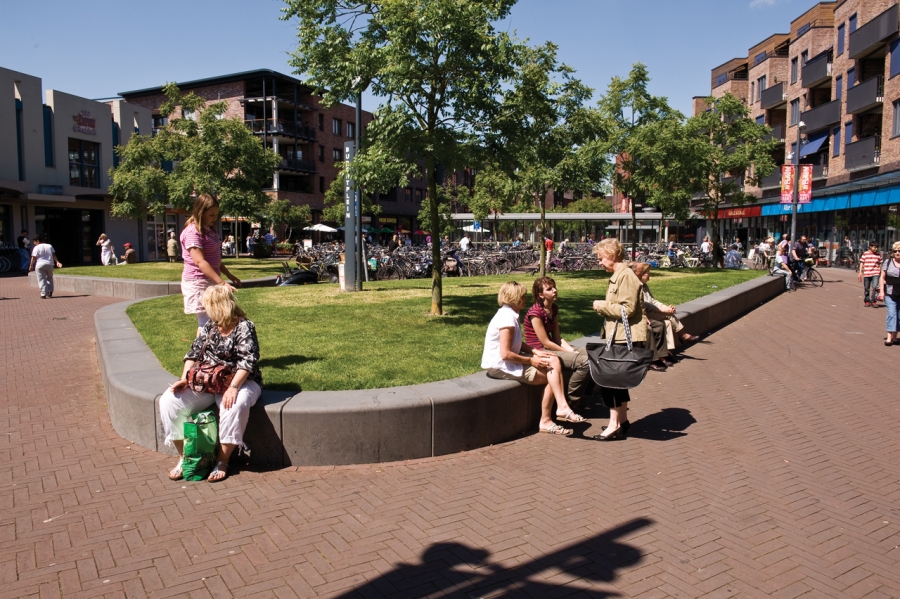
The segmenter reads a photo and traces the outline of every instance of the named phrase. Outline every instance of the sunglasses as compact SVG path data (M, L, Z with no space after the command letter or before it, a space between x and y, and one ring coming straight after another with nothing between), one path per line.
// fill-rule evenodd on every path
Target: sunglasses
M892 250L892 253L900 253L900 250Z

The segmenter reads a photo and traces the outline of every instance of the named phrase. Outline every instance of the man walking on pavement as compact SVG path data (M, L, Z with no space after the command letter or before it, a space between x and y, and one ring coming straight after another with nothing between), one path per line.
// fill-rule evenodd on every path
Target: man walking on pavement
M28 237L28 231L23 229L20 235L17 239L18 250L20 257L20 270L24 273L28 272L30 261L30 253L29 251L30 241Z

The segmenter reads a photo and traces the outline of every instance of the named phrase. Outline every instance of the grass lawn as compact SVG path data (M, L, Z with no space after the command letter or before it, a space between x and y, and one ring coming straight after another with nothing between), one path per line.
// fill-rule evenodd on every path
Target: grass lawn
M427 314L430 307L430 279L366 283L364 293L341 293L336 284L248 289L237 292L238 302L256 326L261 348L261 366L266 388L289 390L334 390L376 388L422 383L459 377L479 370L485 332L489 321L498 308L495 297L501 283L515 277L504 275L488 277L444 279L444 317L432 317ZM173 374L180 375L183 357L196 333L196 317L183 314L182 296L175 295L141 302L128 307L128 314L164 367ZM557 274L562 337L570 340L599 331L601 319L591 308L592 300L604 298L608 274L595 271ZM650 284L656 298L676 305L759 276L766 271L654 271ZM517 275L520 282L530 290L533 278Z
M86 266L66 267L57 270L55 274L126 279L133 279L153 281L180 281L183 268L183 262L170 263L166 262L147 262L134 264L115 266ZM223 259L223 263L234 275L243 280L267 277L273 277L282 272L281 262L288 257L280 259L232 258Z

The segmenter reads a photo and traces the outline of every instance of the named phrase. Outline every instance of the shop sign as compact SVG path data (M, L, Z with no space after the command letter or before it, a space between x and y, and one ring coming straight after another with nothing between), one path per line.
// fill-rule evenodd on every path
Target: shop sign
M73 119L75 123L73 126L73 131L91 135L96 135L96 119L90 117L90 111L82 110L78 115L74 115Z
M794 179L794 165L783 165L782 168L781 195L780 203L785 204L791 204L793 199Z
M362 223L367 224L368 224L372 222L372 217L370 216L362 216Z
M720 210L718 214L719 219L725 219L744 218L760 216L761 212L761 206L749 206L751 207L732 208Z
M379 221L381 224L385 224L389 223L394 224L397 222L397 219L393 217L379 217Z
M813 165L809 164L801 165L799 185L799 198L798 202L801 204L811 203L812 197L812 189Z

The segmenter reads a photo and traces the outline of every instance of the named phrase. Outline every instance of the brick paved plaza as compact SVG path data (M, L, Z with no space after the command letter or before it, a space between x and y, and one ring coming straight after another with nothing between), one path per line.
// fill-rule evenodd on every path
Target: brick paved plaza
M539 435L467 453L406 463L237 473L222 484L169 482L165 475L173 459L129 444L110 428L95 355L92 313L114 299L65 295L43 302L23 278L0 279L3 380L0 449L0 597L311 597L315 596L418 597L900 597L900 394L897 390L900 349L882 346L884 311L862 307L861 287L848 269L824 269L826 286L779 297L690 350L688 358L665 374L651 373L633 398L631 439L617 444ZM603 420L592 419L590 426L574 425L587 436L599 433Z

